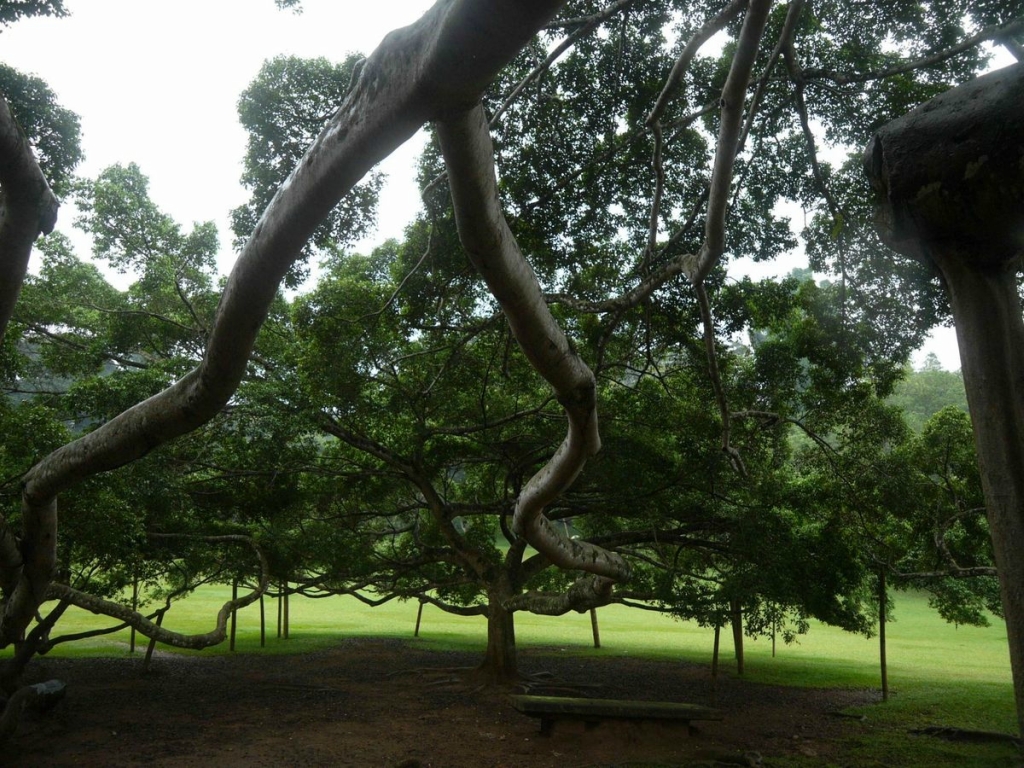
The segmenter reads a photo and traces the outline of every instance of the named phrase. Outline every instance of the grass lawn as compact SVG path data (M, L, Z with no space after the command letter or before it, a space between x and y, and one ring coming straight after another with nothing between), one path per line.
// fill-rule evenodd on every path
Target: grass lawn
M1014 733L1016 721L1005 630L999 619L989 628L956 627L941 620L920 595L897 593L895 620L887 626L891 702L863 709L871 721L870 739L857 739L855 724L849 744L844 747L854 765L1019 765L1017 755L1004 746L957 745L931 738L907 739L907 729L935 725ZM710 663L713 631L646 611L610 606L598 610L602 649L593 649L589 615L550 617L516 614L516 631L519 648L542 648L545 652L578 654L584 656L630 655ZM277 601L266 601L267 646L259 646L259 603L249 606L238 614L237 649L243 653L296 653L325 647L342 638L357 636L391 636L413 638L417 603L391 603L372 609L351 598L337 597L317 600L295 597L290 600L290 639L276 637ZM878 642L814 623L809 633L790 646L780 642L773 658L770 639L746 640L746 678L756 682L809 686L878 687ZM440 649L484 649L486 624L482 618L452 616L430 605L424 607L419 639L414 642ZM164 620L167 628L190 632L208 632L221 605L229 596L229 587L207 587L175 605ZM104 637L58 646L53 655L125 655L128 643L128 630ZM63 634L108 625L105 619L71 608L57 627ZM722 631L723 668L728 671L732 653L730 632ZM202 653L228 653L227 643ZM779 765L814 765L797 761ZM147 640L139 638L141 653Z

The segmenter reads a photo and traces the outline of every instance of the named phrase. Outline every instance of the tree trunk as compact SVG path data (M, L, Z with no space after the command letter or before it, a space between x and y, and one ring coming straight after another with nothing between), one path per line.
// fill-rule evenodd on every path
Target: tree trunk
M1019 726L1024 734L1024 556L1024 438L1024 322L1016 285L1016 269L1008 267L984 269L973 268L955 254L951 257L937 260L947 285L956 327L964 381L973 426L1006 623L1015 688Z
M1019 727L1024 734L1024 557L1024 379L1024 322L1017 290L1017 276L1024 253L1024 63L987 74L947 92L878 130L865 156L865 169L877 194L876 219L882 239L896 250L933 265L940 273L950 298L998 574L1007 629Z
M502 684L516 681L519 677L516 652L514 624L514 614L503 606L512 594L504 590L497 590L488 594L487 645L484 659L479 668L480 675L490 684Z
M148 673L152 657L157 641L155 638L150 638L148 643L143 665L143 671ZM165 610L158 613L156 620L156 624L159 628L162 624L166 611Z
M714 706L716 702L717 682L719 667L721 625L716 623L714 630L714 638L713 653L711 673L711 687L709 705Z
M744 656L743 623L742 607L738 600L732 600L730 604L731 608L731 621L737 667L737 674L742 676L744 673Z
M0 700L4 693L11 694L21 686L21 678L24 671L33 657L38 653L40 647L47 639L51 630L70 605L69 601L61 600L53 610L40 622L36 624L16 650L13 655L0 661Z
M601 642L596 608L590 608L590 614L592 629L594 648L597 649L601 648Z
M30 258L33 243L38 235L52 231L57 219L58 202L49 187L32 151L31 147L5 99L0 97L0 180L4 190L0 205L0 340L2 340L20 291Z

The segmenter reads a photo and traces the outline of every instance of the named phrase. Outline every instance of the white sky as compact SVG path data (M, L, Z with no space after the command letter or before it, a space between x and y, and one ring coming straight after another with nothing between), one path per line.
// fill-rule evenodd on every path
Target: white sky
M233 258L228 213L248 198L239 184L247 135L237 121L236 101L265 60L281 54L342 60L349 52L370 53L389 30L414 22L432 4L431 0L387 0L383 4L328 0L304 0L302 14L278 10L271 0L66 0L70 18L22 20L0 34L0 59L12 67L41 76L56 93L61 104L80 115L86 159L77 172L90 178L113 163L137 163L150 180L150 195L157 205L187 228L192 222L215 220L221 237L224 273L230 269ZM388 236L399 236L416 212L415 161L422 141L412 140L383 166L395 186L382 195L379 213L381 236L372 238L373 245ZM58 226L69 235L73 215L65 209Z
M304 0L302 14L278 10L271 0L66 0L70 18L22 20L0 33L0 57L4 63L44 79L56 93L61 104L80 115L85 160L77 172L92 177L111 164L135 162L149 178L153 202L183 225L214 219L221 236L223 259L220 266L226 274L233 260L227 214L248 197L239 184L246 134L237 121L236 100L266 59L283 54L341 60L350 52L370 53L389 30L414 22L432 4L431 0L385 0L379 3L338 0ZM399 237L418 209L414 164L422 143L421 137L409 142L381 165L389 177L379 207L378 231L360 246L365 250L387 237ZM918 366L927 352L934 351L948 370L960 368L953 329L937 329L928 345L914 359ZM87 240L71 231L72 212L64 209L58 227L84 249ZM790 265L753 265L754 276L788 274Z

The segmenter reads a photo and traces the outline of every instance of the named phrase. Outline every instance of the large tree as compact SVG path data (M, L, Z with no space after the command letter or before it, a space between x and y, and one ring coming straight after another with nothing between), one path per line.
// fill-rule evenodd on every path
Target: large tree
M1020 3L917 2L850 4L794 2L775 9L766 1L719 3L503 1L440 0L418 23L389 35L361 69L329 121L254 224L218 305L200 364L171 386L46 457L25 474L21 539L0 520L0 644L12 643L29 623L51 580L56 544L57 494L96 473L122 466L211 419L229 401L245 372L250 352L278 288L323 220L370 169L425 122L434 120L461 242L530 363L545 379L569 423L560 446L533 466L515 495L511 531L553 563L582 573L555 602L579 610L609 600L630 571L622 555L568 537L545 516L599 448L597 383L654 373L675 356L665 339L704 355L700 370L716 420L713 452L737 479L749 477L763 443L746 439L760 425L798 421L834 391L872 387L884 395L935 313L937 292L922 269L885 267L870 229L865 195L851 164L834 170L819 157L820 132L832 143L862 145L872 129L907 107L972 76L985 62L980 43L996 39L1016 47L1023 13ZM799 341L816 352L808 383L788 413L762 389L736 390L736 366L726 342L751 327L750 316L764 310L723 287L725 259L743 255L767 259L788 247L792 236L773 210L782 197L800 201L811 216L806 238L815 266L836 274L835 300L822 333L807 325ZM791 348L776 348L780 369L798 382L803 364ZM720 52L697 56L712 35L724 29L729 41ZM431 173L426 197L443 195L443 178ZM511 62L496 92L486 90Z

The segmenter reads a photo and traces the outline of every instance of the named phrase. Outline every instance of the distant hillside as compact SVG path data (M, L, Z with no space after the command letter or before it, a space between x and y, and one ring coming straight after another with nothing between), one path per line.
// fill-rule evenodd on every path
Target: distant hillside
M905 413L907 422L915 432L920 433L926 421L935 413L947 406L953 405L967 412L967 404L963 381L960 371L953 372L944 370L935 354L929 354L920 370L910 372L904 381L900 382L889 402L901 408Z

